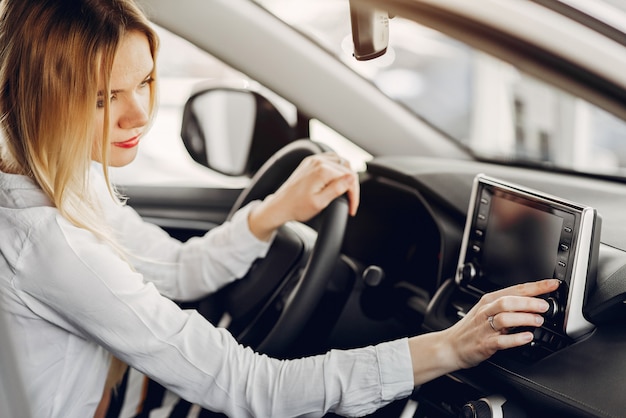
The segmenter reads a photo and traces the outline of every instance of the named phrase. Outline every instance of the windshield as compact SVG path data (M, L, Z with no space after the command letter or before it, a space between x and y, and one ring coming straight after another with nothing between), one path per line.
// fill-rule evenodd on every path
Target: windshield
M479 158L522 164L527 164L608 175L626 176L626 123L596 106L529 75L512 65L495 58L430 28L396 16L390 20L389 46L385 55L370 61L354 60L350 25L349 2L345 0L255 0L281 19L317 41L349 66L376 85L380 90L471 150ZM626 28L622 1L561 0L566 3L616 28Z

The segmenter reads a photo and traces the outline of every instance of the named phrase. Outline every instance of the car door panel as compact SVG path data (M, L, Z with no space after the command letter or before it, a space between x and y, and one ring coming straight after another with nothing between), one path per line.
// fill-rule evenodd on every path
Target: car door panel
M184 241L190 237L202 234L225 221L234 203L242 190L236 189L200 187L130 186L124 186L121 191L128 197L128 204L132 207L146 220L160 226L174 237Z

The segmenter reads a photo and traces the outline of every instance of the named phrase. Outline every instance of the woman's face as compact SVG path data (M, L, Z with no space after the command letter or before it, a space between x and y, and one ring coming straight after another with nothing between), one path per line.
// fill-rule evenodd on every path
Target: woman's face
M150 83L154 82L152 75L154 64L148 40L144 34L139 32L130 32L122 41L115 55L110 82L111 92L108 98L105 94L99 93L97 105L98 109L99 127L104 123L104 101L109 100L110 117L109 122L110 152L109 165L115 167L125 166L135 159L139 143L147 128L149 120L149 108L151 93ZM100 144L103 136L100 134L95 138L93 159L100 162Z

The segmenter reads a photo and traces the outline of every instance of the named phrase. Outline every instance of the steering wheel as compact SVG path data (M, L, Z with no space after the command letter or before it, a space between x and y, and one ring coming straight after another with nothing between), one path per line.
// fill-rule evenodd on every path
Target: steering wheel
M348 200L344 195L333 200L318 216L306 224L290 222L278 229L267 255L255 262L245 277L229 285L220 292L228 320L226 326L239 342L252 347L257 351L276 357L283 355L298 336L320 301L340 254L348 217ZM228 219L239 209L254 200L261 199L276 191L305 157L331 150L323 145L309 140L299 140L289 144L278 151L257 171L248 187L244 189L231 209Z

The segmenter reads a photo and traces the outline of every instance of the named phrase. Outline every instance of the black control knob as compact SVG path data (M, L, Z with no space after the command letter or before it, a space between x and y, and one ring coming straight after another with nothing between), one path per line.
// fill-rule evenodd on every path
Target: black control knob
M477 275L477 271L473 263L469 262L462 265L459 270L460 284L466 284L470 282L475 279Z
M491 409L489 405L486 401L481 399L467 402L462 408L458 418L491 418L492 414Z
M519 406L499 395L495 394L467 402L462 408L459 414L459 418L527 418L526 412L519 407Z
M554 318L558 314L560 310L560 306L558 302L554 297L551 296L546 299L547 303L548 301L549 307L548 309L544 314L545 317L550 319Z
M383 281L385 277L384 271L380 266L371 265L364 270L362 274L362 278L367 287L376 287L380 285Z

